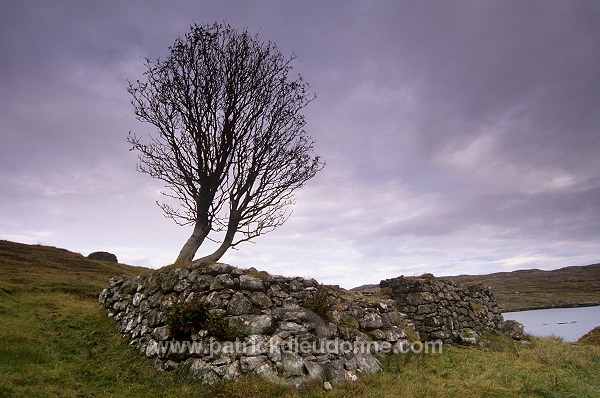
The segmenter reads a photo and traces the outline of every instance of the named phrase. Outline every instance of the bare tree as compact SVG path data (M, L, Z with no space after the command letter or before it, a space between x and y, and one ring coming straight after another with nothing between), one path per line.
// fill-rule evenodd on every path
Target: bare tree
M304 132L305 120L301 112L314 98L308 91L308 85L299 75L294 79L289 77L295 55L285 58L273 43L251 35L247 31L239 32L228 25L216 23L212 25L193 25L185 36L176 40L165 60L146 60L145 80L129 84L128 90L137 119L157 127L157 135L144 142L136 135L129 135L128 141L139 154L138 170L164 181L168 190L162 194L177 200L180 207L158 202L165 215L181 225L194 225L193 232L179 253L177 261L192 261L199 248L212 231L225 233L222 243L215 252L200 260L216 261L231 247L270 231L284 223L290 213L286 210L293 201L294 191L313 177L325 164L313 153L313 140Z

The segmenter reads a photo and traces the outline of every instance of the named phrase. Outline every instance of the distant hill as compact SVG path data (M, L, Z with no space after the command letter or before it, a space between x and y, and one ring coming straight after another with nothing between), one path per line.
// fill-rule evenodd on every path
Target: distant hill
M600 263L586 266L571 266L555 270L545 271L537 269L520 270L509 272L501 272L483 275L470 275L446 276L440 278L449 279L464 284L482 284L492 287L495 297L502 311L516 311L532 309L570 307L600 305ZM368 296L380 294L379 284L368 284L350 289L362 293Z
M520 270L509 272L501 272L484 275L463 275L448 277L447 278L464 284L479 283L491 286L500 307L504 310L519 310L539 308L550 308L595 305L600 305L600 263L586 266L573 266L547 271L536 269Z

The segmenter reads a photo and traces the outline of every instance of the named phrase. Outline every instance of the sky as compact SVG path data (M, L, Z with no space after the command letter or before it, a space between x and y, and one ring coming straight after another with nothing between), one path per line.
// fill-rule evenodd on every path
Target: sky
M125 141L129 131L144 136L156 133L152 126L135 120L126 83L142 78L145 58L164 58L176 38L185 34L191 23L225 22L275 42L283 55L297 54L293 72L302 75L317 98L304 110L307 132L315 141L315 151L327 165L297 193L292 215L282 227L226 253L222 261L242 268L253 267L275 274L306 277L348 288L402 275L437 275L480 274L530 268L549 269L600 262L600 2L583 0L423 1L265 1L70 1L0 0L0 239L61 247L86 255L94 251L112 251L122 263L156 268L172 263L192 230L165 218L156 203L164 184L136 171L136 155ZM198 256L212 252L214 246L201 246Z

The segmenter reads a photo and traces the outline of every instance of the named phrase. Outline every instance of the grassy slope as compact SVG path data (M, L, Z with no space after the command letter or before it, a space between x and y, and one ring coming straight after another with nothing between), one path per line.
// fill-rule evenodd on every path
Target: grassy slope
M568 267L550 271L544 271L535 269L496 273L485 275L464 275L448 278L463 283L481 283L492 287L495 296L502 310L512 310L557 307L566 307L580 305L600 305L600 264L586 266Z
M517 344L494 336L488 348L470 349L445 346L443 354L403 355L384 358L385 371L363 377L358 381L326 393L318 386L299 392L251 378L210 389L201 386L183 373L157 373L153 367L153 361L136 354L118 334L111 319L106 317L106 312L96 306L97 295L112 275L123 274L131 276L149 271L145 269L88 260L80 255L59 249L0 241L0 397L245 397L412 397L534 397L600 397L600 386L596 376L600 373L600 347L576 345L550 339L535 339L528 345Z

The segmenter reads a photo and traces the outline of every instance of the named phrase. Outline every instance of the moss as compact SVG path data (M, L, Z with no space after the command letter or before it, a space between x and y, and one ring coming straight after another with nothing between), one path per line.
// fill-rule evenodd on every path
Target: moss
M168 265L167 265L159 269L173 269L186 268L191 266L192 264L192 262L186 261L178 261L172 264Z
M477 313L481 312L484 308L484 306L481 302L477 301L471 301L471 303L470 303L473 310L474 311Z
M264 280L269 278L271 276L268 272L264 271L258 271L256 268L252 267L247 270L247 274L254 277L259 278Z

